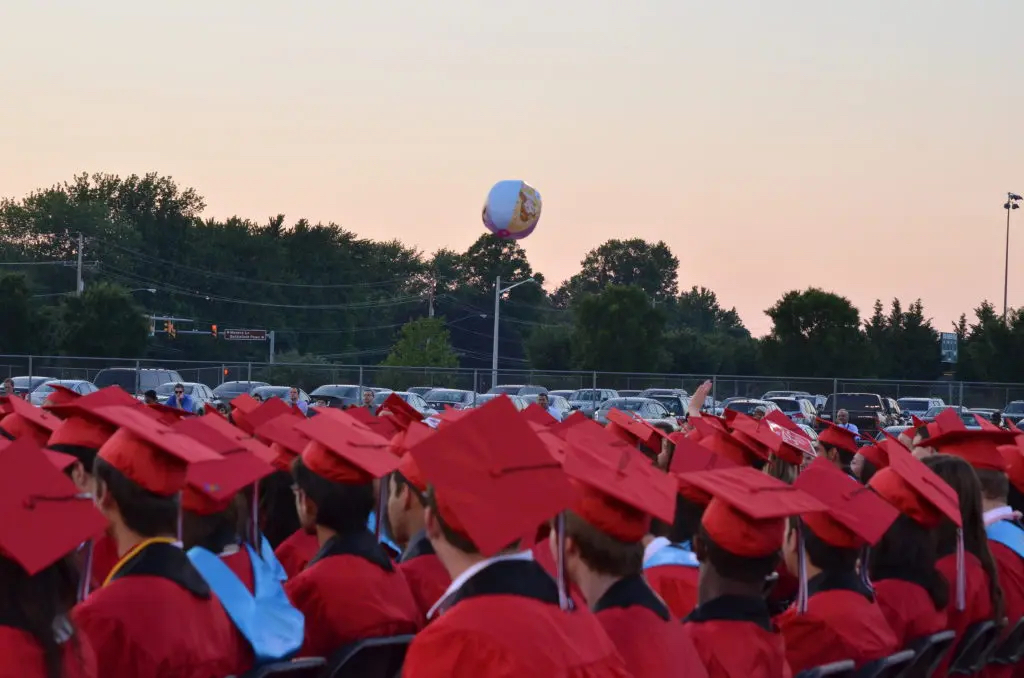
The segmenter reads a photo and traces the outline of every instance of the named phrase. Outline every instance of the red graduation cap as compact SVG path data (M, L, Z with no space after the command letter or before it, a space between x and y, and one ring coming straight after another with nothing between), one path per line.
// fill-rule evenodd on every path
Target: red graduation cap
M690 418L690 422L694 427L695 431L700 435L699 444L739 465L749 466L760 460L767 460L768 456L763 447L755 444L748 440L732 435L720 418L701 416Z
M470 414L474 410L470 409L457 409L451 406L447 406L434 417L439 421L438 428L455 422Z
M9 414L0 421L0 429L13 439L27 438L31 440L38 446L45 446L52 432L61 424L60 418L39 408L33 406L20 398L10 398L7 403L7 407Z
M926 422L921 419L915 415L911 415L912 423L912 427L916 429L921 428L926 426Z
M817 455L809 439L804 436L765 419L759 421L749 417L737 417L734 421L734 434L742 433L765 447L776 456L785 462L797 466L801 465L807 457L812 458Z
M177 433L146 415L144 408L106 407L95 409L95 414L118 426L119 430L100 448L98 456L122 473L127 478L148 491L161 496L171 496L182 490L185 484L187 468L190 464L221 459L219 455L188 437Z
M574 427L585 422L590 422L597 423L594 420L588 417L581 412L577 410L561 421L553 424L550 428L551 432L561 437L565 437L565 432Z
M793 486L818 499L827 507L827 511L805 514L802 518L811 531L826 543L838 548L856 549L865 545L872 546L878 542L899 515L899 511L880 497L871 489L862 485L841 471L830 461L822 457L817 459L801 472Z
M414 423L404 432L397 435L391 442L391 451L401 458L397 470L419 493L426 493L428 485L419 468L414 457L408 452L414 447L433 434L435 429L421 423Z
M686 481L686 475L693 473L739 467L736 463L725 457L717 454L710 449L685 437L675 438L676 447L669 470L676 477L678 484L678 493L691 502L706 507L712 499L712 495Z
M78 462L78 459L72 455L59 452L47 449L44 448L42 451L44 455L57 469L63 472L65 471Z
M1018 436L1013 445L999 445L998 450L1005 462L1007 476L1011 484L1019 491L1024 492L1024 437Z
M103 532L108 524L87 495L80 494L71 480L57 469L35 444L28 440L18 440L0 449L0 467L4 471L0 476L0 513L5 517L0 523L0 551L19 564L30 575L34 575L76 549L85 541Z
M67 387L60 384L53 383L48 385L52 390L47 396L42 405L43 408L48 409L59 406L66 405L84 396Z
M1005 471L1005 462L998 450L999 445L1012 443L1017 434L993 426L989 429L975 430L968 429L954 410L943 410L933 423L935 428L929 427L930 435L925 444L940 453L961 457L975 469L986 470Z
M527 406L522 412L522 416L529 421L548 427L553 426L558 423L556 419L549 414L544 408L534 402Z
M292 414L292 408L282 400L276 397L272 397L261 403L256 403L255 408L249 403L245 403L245 407L250 408L247 410L243 410L243 419L245 426L238 422L243 429L249 427L254 431L258 429L265 423L282 416Z
M823 425L823 429L819 432L818 439L821 444L826 447L831 447L848 452L855 455L859 450L856 440L859 435L852 431L834 424L832 422L818 418L818 422Z
M215 410L210 409L201 417L185 420L187 422L196 422L196 424L205 426L234 441L244 449L258 458L268 463L273 463L278 455L267 444L247 435L239 428L233 425L225 418L219 414L214 414ZM189 427L195 425L190 423ZM181 426L186 424L178 424Z
M336 410L331 410L323 414L335 415L335 413L353 419L367 427L382 437L389 439L399 432L403 427L391 417L377 417L366 408L358 407L340 411Z
M357 485L371 483L374 478L380 478L398 468L399 458L391 452L389 440L377 434L367 426L351 418L347 422L341 419L318 416L296 424L296 430L311 439L301 454L303 463L309 470L326 479L336 483Z
M611 445L592 445L585 448L570 443L563 464L563 470L571 478L577 492L570 509L578 516L601 531L624 543L639 542L648 533L652 516L671 524L674 519L677 482L650 464L648 460L631 449L624 449Z
M660 452L662 439L668 439L668 435L662 430L631 414L613 408L608 412L609 430L619 435L628 436L627 441L633 444L641 443L655 453Z
M156 420L165 425L170 426L182 419L193 416L192 412L178 408L171 407L160 403L151 403L145 406L155 415Z
M561 467L525 419L519 415L513 403L508 398L495 398L428 437L410 452L425 477L433 487L439 515L449 528L467 537L485 557L492 556L569 506L573 498L573 490Z
M781 549L784 537L786 517L826 510L825 506L815 498L796 488L750 467L735 468L686 474L683 480L714 496L702 518L703 528L716 545L739 557L758 558L772 555Z
M274 463L275 467L283 471L289 471L293 460L300 455L310 441L308 437L301 433L296 427L300 422L286 413L264 423L255 430L256 437L271 442L270 449L276 456ZM323 415L312 418L311 420L321 419Z
M869 482L869 486L900 511L926 528L931 529L939 525L944 518L948 518L958 527L963 526L956 491L923 463L904 450L890 446L888 453L889 466L876 473Z
M569 444L565 438L558 435L552 431L552 427L542 425L530 422L531 427L545 445L552 457L560 463L564 460L566 455Z
M976 413L971 414L982 430L989 431L998 431L1003 432L1003 429L995 424L989 419L982 416Z
M140 409L144 406L137 400L118 387L111 386L81 397L71 402L50 408L51 412L63 418L63 422L49 437L47 445L52 447L62 445L98 450L116 431L115 425L94 414L95 410L102 407L121 406Z
M888 448L892 445L897 445L909 452L898 439L886 438L881 441L873 442L861 447L857 452L877 469L881 469L887 467L889 463L888 459L889 455Z
M377 411L378 416L382 414L389 414L395 418L395 423L399 424L401 429L405 429L410 424L414 422L421 422L423 419L423 415L400 396L393 392L388 395Z
M794 422L780 410L773 409L766 414L762 419L762 421L770 422L778 426L789 430L809 440L805 432Z

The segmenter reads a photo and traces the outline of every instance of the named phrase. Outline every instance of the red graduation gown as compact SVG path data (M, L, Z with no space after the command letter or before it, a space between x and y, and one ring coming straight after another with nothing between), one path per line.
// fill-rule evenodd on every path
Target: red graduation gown
M633 676L648 678L670 678L681 676L688 678L707 678L707 672L692 642L680 623L673 618L667 606L649 587L641 575L621 579L610 587L593 608L594 613L620 653Z
M877 603L895 636L899 647L906 647L915 640L942 631L948 627L947 613L945 609L937 609L927 591L922 585L906 580L891 578L872 582Z
M1004 595L1008 623L1006 633L1015 625L1017 620L1024 616L1024 560L1017 553L1000 543L989 540L989 546L996 563L999 583ZM1015 671L1008 668L1004 669L989 668L984 675L1001 677L1012 676L1024 678L1024 664Z
M113 568L120 559L115 540L108 535L104 536L94 541L93 546L90 583L90 590L100 589Z
M548 539L535 543L531 550L534 560L552 579L557 582L557 567ZM582 609L587 607L587 603L577 585L566 578L566 584L568 589L568 593L577 609Z
M244 545L240 545L239 550L235 552L227 554L221 554L220 557L228 567L245 585L250 593L254 593L255 589L254 574L252 564L248 550Z
M559 608L557 589L551 577L533 561L508 560L491 563L471 577L447 600L442 614L415 637L407 653L402 678L631 678L613 644L594 615L583 609L565 613Z
M104 678L216 678L243 673L252 666L252 651L235 628L219 602L182 550L170 544L158 542L146 546L125 561L112 580L74 609L72 618L93 645Z
M936 569L950 582L950 601L947 607L948 623L947 627L955 631L957 635L953 647L957 647L967 627L974 623L992 618L993 612L989 590L989 578L978 558L969 552L965 552L966 602L965 611L956 611L956 556L955 552L939 559L936 563ZM951 650L933 674L933 678L945 678L953 654Z
M684 621L684 629L693 642L710 678L792 678L792 672L786 660L784 641L772 623L765 601L761 597L729 596L719 597L698 606Z
M807 612L801 615L793 605L775 619L785 642L787 661L794 672L851 658L858 667L897 652L900 646L882 611L854 572L824 572L808 581L809 600Z
M279 544L274 553L290 580L299 574L316 555L320 548L316 535L307 533L301 528Z
M422 616L426 618L427 613L445 592L451 583L451 576L435 553L425 534L421 532L411 540L396 568L404 575Z
M677 619L685 618L697 605L697 586L699 575L699 568L676 565L660 565L645 569L643 575L649 585L662 599L667 605L673 617Z
M300 655L328 657L343 646L362 639L415 633L422 625L422 618L405 578L394 566L372 534L364 530L354 533L335 536L326 542L320 551L302 572L284 584L284 588L293 605L305 615L305 638Z
M13 626L0 625L0 678L48 678L42 649L31 634ZM62 646L64 661L64 673L62 678L97 678L98 674L96 657L87 639L79 632L73 639Z

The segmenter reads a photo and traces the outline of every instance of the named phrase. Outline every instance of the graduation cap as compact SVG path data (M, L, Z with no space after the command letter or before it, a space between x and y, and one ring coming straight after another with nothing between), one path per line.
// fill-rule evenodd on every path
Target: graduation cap
M1017 434L994 426L988 429L972 430L967 428L953 410L944 410L935 421L934 435L927 438L927 446L943 454L948 454L962 458L974 468L980 470L1005 471L1005 461L997 449L999 445L1012 443Z
M427 483L420 470L415 458L408 452L414 447L434 433L434 429L422 423L413 423L407 430L395 436L391 442L391 451L401 458L397 470L420 494L425 494L427 490Z
M100 408L121 406L143 410L144 405L117 386L111 386L81 397L71 402L50 408L51 412L64 418L58 429L54 430L47 442L47 446L70 446L98 450L116 431L117 426L94 413Z
M997 448L1004 460L1006 468L1006 473L1010 483L1020 492L1024 492L1024 437L1018 436L1015 441L1015 444L1005 445L1001 445Z
M36 446L45 446L51 434L61 423L60 418L39 408L33 406L20 398L15 397L8 400L7 405L8 414L0 422L0 434L15 440L28 437Z
M239 441L223 435L198 419L181 420L171 429L192 439L220 455L220 459L200 462L190 465L186 474L186 484L182 496L182 509L200 515L213 515L227 509L233 497L246 486L254 484L275 471L272 465L248 452Z
M68 404L82 397L83 396L72 389L57 383L52 383L47 385L52 389L47 395L42 405L43 408L48 409L54 407Z
M75 456L68 454L44 448L42 451L45 457L60 471L65 472L79 461Z
M301 454L310 441L308 437L300 432L296 427L300 422L289 415L281 415L255 428L255 436L259 439L269 441L272 452L276 455L274 463L275 467L285 472L289 471L293 460ZM308 420L310 421L322 419L322 415Z
M413 422L421 422L423 419L423 415L400 396L392 391L377 410L377 415L388 414L395 418L395 422L403 429Z
M565 438L558 435L552 431L552 427L539 424L533 422L529 422L531 427L546 447L553 458L560 463L564 460L566 455L569 444Z
M353 419L372 430L379 435L389 439L398 433L403 427L393 417L380 417L376 416L366 408L362 407L358 407L345 410L332 410L324 414L339 415Z
M523 417L530 421L541 425L547 427L553 426L558 423L556 419L550 415L551 414L535 402L527 406L521 413Z
M409 451L434 491L439 516L449 528L467 537L485 558L492 556L569 506L573 498L573 490L559 463L553 459L547 448L508 398L495 398L452 423L441 428Z
M714 543L728 552L740 557L761 558L777 553L782 548L786 517L827 510L821 502L804 492L773 477L747 466L733 468L685 474L682 479L714 497L702 517L702 526Z
M716 417L699 416L701 417L691 417L690 422L700 437L698 444L703 446L739 465L749 466L761 460L768 460L768 455L762 445L755 445L752 441L735 436L727 429L723 421Z
M687 482L686 478L689 474L730 468L736 468L740 465L727 458L717 454L710 449L685 437L675 438L676 447L669 470L677 479L678 486L677 490L685 499L702 506L707 506L713 498L711 494Z
M169 497L181 491L185 485L188 466L195 463L221 459L219 455L193 439L173 431L168 427L152 419L140 408L114 407L104 407L95 409L94 414L117 426L118 430L100 448L98 457L111 465L127 478L147 491L160 496Z
M261 441L247 435L240 429L233 425L225 418L218 414L214 414L215 410L210 410L201 417L185 420L177 426L189 428L196 425L205 426L236 442L244 449L250 453L268 463L273 463L277 456L276 452L269 446Z
M674 519L677 482L650 464L646 458L632 450L610 445L590 445L586 448L569 443L562 470L572 479L576 494L570 509L578 516L602 532L624 543L637 543L648 533L652 516L670 524Z
M851 454L856 454L859 450L857 442L858 434L848 429L837 425L829 421L820 418L817 420L823 427L818 436L818 440L823 446L836 448L847 452Z
M561 437L565 436L566 431L585 422L591 422L596 423L593 419L589 418L580 411L576 410L559 422L555 422L550 428L551 432Z
M389 440L379 435L367 426L351 417L347 422L341 419L318 416L299 423L295 426L296 430L310 439L302 453L303 464L312 472L332 482L351 485L368 484L375 478L382 477L398 468L399 458L391 452Z
M793 486L816 498L827 507L827 511L810 513L800 517L816 536L829 545L844 549L855 549L876 544L898 517L899 511L880 497L871 489L860 484L841 471L830 461L822 457L817 459L801 472Z
M79 493L73 482L66 476L30 440L18 440L0 449L0 513L5 517L0 523L0 551L21 566L31 577L75 550L84 542L105 530L107 522L94 505L89 495Z
M877 470L889 466L889 446L898 446L907 452L911 452L897 438L887 437L880 441L871 441L859 449L858 453L874 466ZM885 435L890 436L887 432Z
M766 414L762 419L762 421L770 422L779 427L784 428L805 438L810 440L806 433L793 421L780 410L773 409Z
M668 438L668 434L638 417L613 408L607 414L609 431L621 437L632 445L639 443L656 453L661 450L661 441Z
M815 451L809 439L802 434L798 434L767 419L757 420L747 417L737 417L734 421L734 434L741 433L747 436L757 443L762 445L778 458L785 462L799 467L806 458L813 458L817 456Z

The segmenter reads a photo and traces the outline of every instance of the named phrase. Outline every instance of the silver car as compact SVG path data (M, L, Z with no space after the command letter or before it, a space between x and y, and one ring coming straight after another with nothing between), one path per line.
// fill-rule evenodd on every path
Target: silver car
M608 414L611 410L615 409L641 419L661 429L672 432L678 430L678 424L676 420L664 405L653 399L635 397L631 398L617 398L606 401L594 416L595 421L603 425L608 424Z

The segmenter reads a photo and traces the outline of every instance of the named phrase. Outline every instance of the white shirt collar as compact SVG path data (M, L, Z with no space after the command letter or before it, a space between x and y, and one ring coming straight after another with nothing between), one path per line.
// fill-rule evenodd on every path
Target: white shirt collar
M656 553L671 543L670 540L664 537L655 537L647 546L644 552L643 561L646 562Z
M480 561L467 569L453 581L446 591L427 613L427 619L431 619L443 605L475 575L494 563L508 561L533 561L533 553L528 550L521 552L500 555Z
M1002 506L997 508L984 512L983 517L983 521L986 527L1003 520L1012 519L1015 511L1009 506Z

